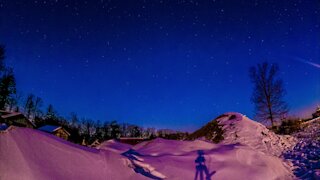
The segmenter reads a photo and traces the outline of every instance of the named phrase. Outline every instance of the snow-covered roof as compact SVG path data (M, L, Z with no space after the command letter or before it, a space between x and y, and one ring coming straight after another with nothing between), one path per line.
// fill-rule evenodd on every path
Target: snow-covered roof
M8 114L2 115L1 118L5 118L3 119L15 116L23 115L21 113L15 112L11 112Z
M37 129L39 130L50 133L53 133L58 130L61 129L67 134L69 135L71 134L60 126L50 125L46 125L44 126L43 126Z
M60 126L48 125L44 125L46 126L43 126L37 129L39 130L47 132L52 133L56 131L61 128L63 127Z
M8 119L8 118L10 119L12 117L16 117L18 116L22 118L26 119L26 121L32 125L34 128L35 126L35 125L31 120L26 118L22 113L18 112L12 112L1 110L0 111L1 116L0 117L3 119Z

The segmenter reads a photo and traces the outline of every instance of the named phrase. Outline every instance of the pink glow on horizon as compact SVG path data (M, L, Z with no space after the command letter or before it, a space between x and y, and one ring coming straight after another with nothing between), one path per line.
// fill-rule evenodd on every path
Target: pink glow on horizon
M303 118L308 118L312 117L312 115L316 110L319 105L320 107L320 101L317 101L315 102L310 105L297 109L292 111L292 115L297 116Z

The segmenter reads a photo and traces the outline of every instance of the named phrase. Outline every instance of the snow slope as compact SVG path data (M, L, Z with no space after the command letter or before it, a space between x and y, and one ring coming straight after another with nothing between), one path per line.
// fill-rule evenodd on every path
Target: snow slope
M122 155L111 151L102 151L73 144L51 135L36 130L24 128L14 128L4 133L0 133L0 180L31 179L113 179L140 179L144 177L137 174L123 164Z
M224 140L222 140L222 144L232 144L239 143L247 146L255 150L261 151L261 152L277 156L280 156L285 150L292 149L296 142L296 139L291 136L285 136L277 135L273 132L268 129L262 124L252 120L243 115L239 113L226 113L213 120L218 122L218 125L222 127Z
M214 144L199 140L187 142L159 139L152 140L153 141L138 145L126 153L133 154L137 157L137 160L144 164L150 165L159 172L165 175L169 179L195 179L196 169L198 163L195 162L199 155L199 150L203 152L205 160L205 167L212 176L212 179L226 179L230 180L235 179L253 179L257 180L262 179L292 179L291 173L282 161L282 160L274 156L268 155L239 144L231 144L227 145L221 144Z
M172 179L176 180L185 179L206 179L229 179L227 180L240 179L256 180L263 179L292 179L293 175L280 158L253 148L253 140L249 138L250 133L257 132L246 128L249 124L245 125L244 123L252 123L239 118L246 118L239 114L233 121L222 119L219 122L226 128L232 130L227 130L227 135L224 143L214 144L203 140L187 141L180 141L157 139L139 144L135 146L126 145L113 140L102 143L98 149L88 148L73 144L46 133L31 129L13 127L0 134L0 180L15 179L113 179L111 180L133 179L137 180L144 179ZM232 128L236 123L244 129ZM238 133L238 139L231 137L234 133ZM263 139L257 137L262 144ZM244 139L239 138L244 135Z
M119 153L121 153L130 149L132 146L128 144L121 143L117 141L112 139L113 140L109 140L104 142L97 147L97 149L108 150Z
M151 141L149 141L143 142L133 147L133 149L138 151L143 154L145 153L153 156L157 156L169 154L174 155L179 155L183 154L187 152L190 152L198 150L208 150L217 147L217 145L215 144L200 140L190 141L185 141L167 140L160 138L158 138Z

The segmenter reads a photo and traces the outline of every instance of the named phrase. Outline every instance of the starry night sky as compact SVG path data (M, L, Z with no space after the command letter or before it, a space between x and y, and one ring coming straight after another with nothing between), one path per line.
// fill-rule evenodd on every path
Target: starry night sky
M88 1L64 0L1 0L0 5L0 43L6 45L6 63L14 68L18 90L25 95L32 93L43 98L45 105L52 103L59 113L66 116L71 112L76 112L79 116L109 121L114 119L123 122L134 123L146 127L169 128L183 130L193 130L226 111L237 111L252 117L254 108L250 101L252 85L248 76L249 67L265 61L278 63L287 93L285 98L290 106L292 114L298 114L311 107L313 111L320 100L320 0L277 0L259 1L245 0L175 1L137 0L133 1L115 0L92 0Z

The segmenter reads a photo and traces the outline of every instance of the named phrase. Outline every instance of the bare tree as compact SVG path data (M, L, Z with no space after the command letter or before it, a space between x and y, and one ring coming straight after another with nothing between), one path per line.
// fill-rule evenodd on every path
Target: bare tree
M255 67L251 67L249 72L251 80L254 85L254 89L251 100L254 103L256 116L258 120L262 121L266 120L270 122L273 127L275 125L275 121L282 118L286 115L288 111L288 107L285 101L283 101L283 96L285 95L285 91L283 85L283 81L278 77L279 69L278 64L270 64L266 63L259 64Z
M70 114L71 118L70 116L71 124L71 126L76 128L80 128L78 127L79 125L79 119L76 113L72 112Z
M34 110L35 105L34 104L34 97L36 97L32 94L29 94L26 99L26 100L24 108L25 114L27 118L30 118Z
M120 131L120 126L117 122L117 120L116 122L115 120L111 122L110 125L111 133L110 131L111 137L111 138L116 139L114 138L119 138L121 132Z
M57 114L55 110L54 109L52 104L49 104L48 108L47 109L46 115L46 119L57 119Z
M6 67L4 62L5 56L5 47L1 45L0 46L0 109L5 109L8 105L10 108L10 104L14 104L15 102L14 96L16 93L16 83L13 71L13 69L9 67Z
M4 61L5 57L5 47L2 45L0 45L0 74L2 77L2 74L3 76L2 71L6 70L5 69Z
M91 119L83 118L81 121L81 134L84 139L83 141L87 144L91 144L93 142L95 133L96 133L96 130L95 121L94 121Z
M17 91L11 99L9 105L8 103L9 111L12 111L19 112L21 103L23 97L22 93Z
M39 117L40 116L42 112L41 113L41 108L43 104L43 100L39 97L36 97L35 100L34 107L33 111L34 109L33 115L34 113L34 117Z
M13 72L14 71L10 68L7 68L5 71L3 76L1 77L0 78L0 109L4 109L4 108L12 103L12 102L16 93L16 85L15 78Z

